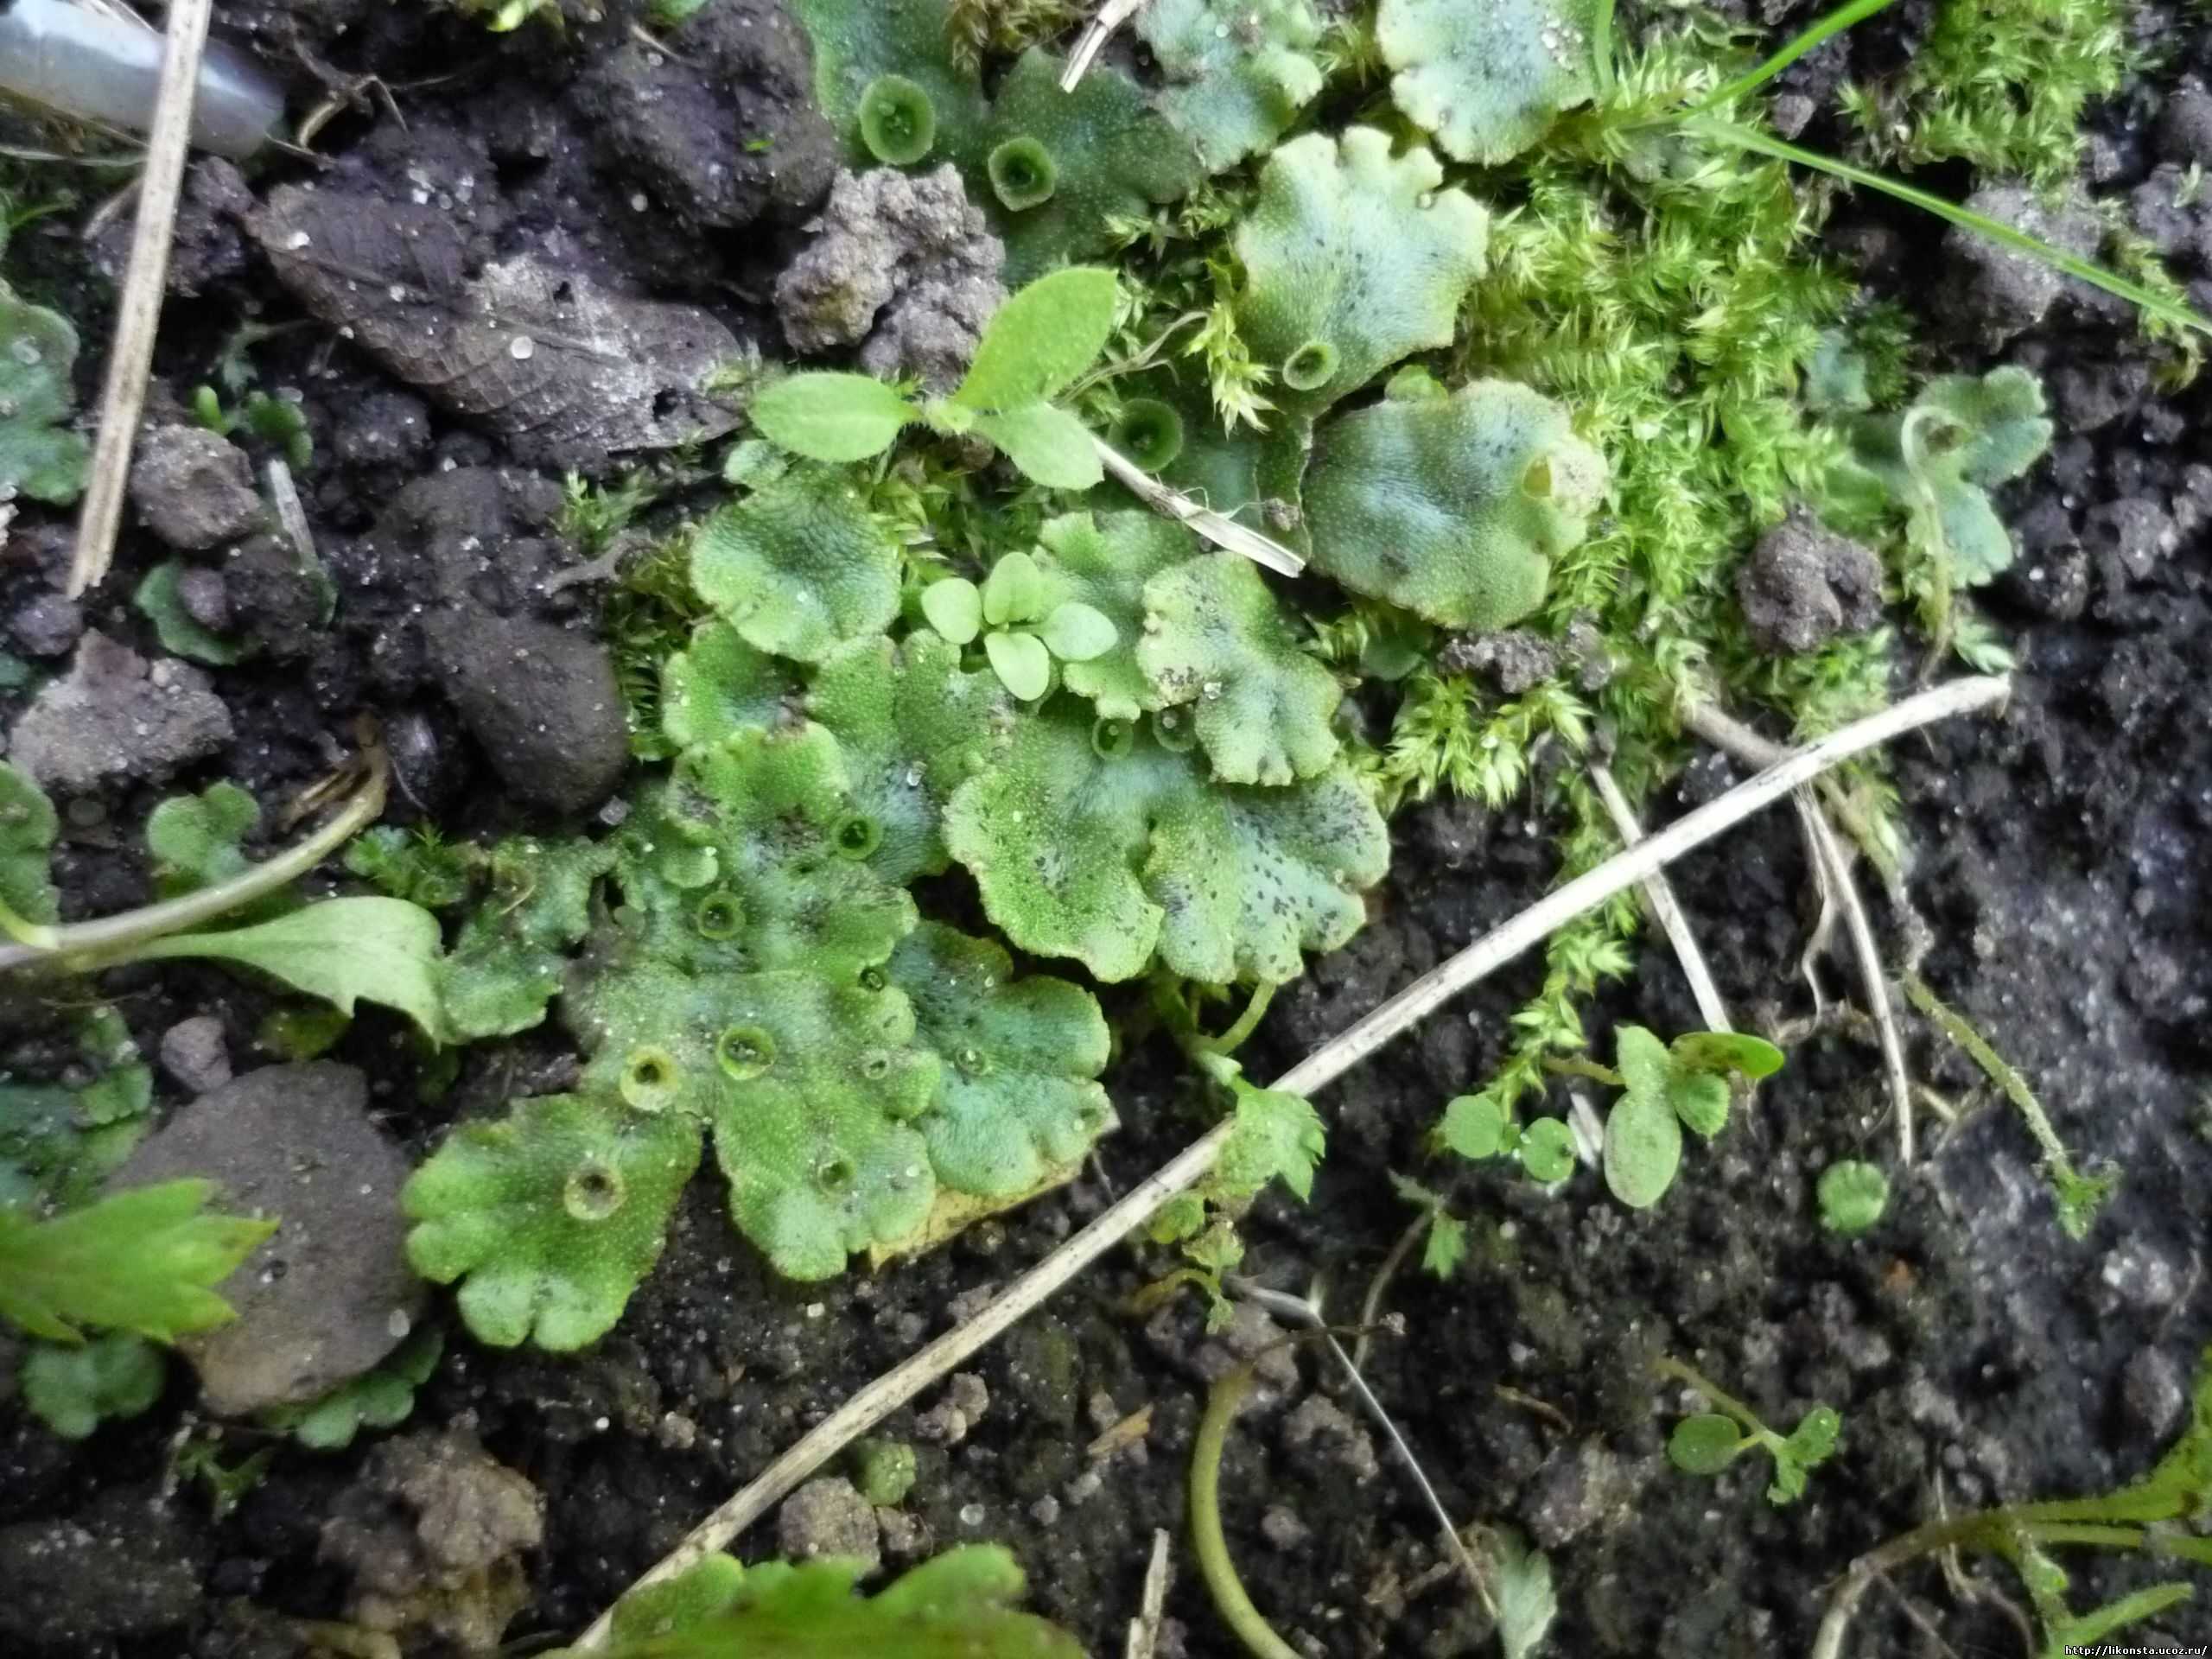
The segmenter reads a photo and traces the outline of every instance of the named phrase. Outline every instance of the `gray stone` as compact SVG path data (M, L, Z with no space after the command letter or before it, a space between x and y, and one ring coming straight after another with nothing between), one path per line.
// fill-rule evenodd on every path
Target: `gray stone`
M1945 232L1943 244L1957 280L1936 285L1936 304L1955 329L1993 351L2043 321L2069 282L2063 273L2044 262L1956 226ZM2054 210L2046 207L2033 191L2022 187L1998 186L1978 190L1967 199L1965 207L2080 257L2094 257L2101 240L2101 227L2094 213L2086 203L2070 200Z
M230 715L203 672L172 658L147 659L96 631L85 634L69 672L45 687L17 721L11 736L10 760L44 787L65 794L90 793L104 785L140 779L155 782L221 749L233 735Z
M837 1557L863 1561L871 1573L881 1565L880 1527L874 1510L849 1480L837 1477L821 1477L808 1482L785 1501L778 1514L777 1532L779 1552L787 1560L800 1561L825 1557Z
M1442 672L1478 672L1503 695L1517 696L1551 677L1559 669L1560 648L1527 630L1508 630L1490 633L1456 636L1447 640L1437 653L1436 665Z
M2112 574L2139 582L2151 575L2178 543L2178 533L2171 516L2157 499L2144 496L2133 496L2097 505L2084 518L2081 538L2086 549Z
M2157 123L2156 137L2160 153L2164 158L2181 164L2212 168L2212 94L2192 76L2169 95Z
M47 658L63 656L76 645L84 631L85 620L81 604L60 594L48 593L38 594L18 609L10 621L10 631L18 648L31 657Z
M2188 1407L2188 1389L2182 1368L2171 1355L2154 1346L2146 1346L2130 1357L2121 1376L2121 1404L2131 1427L2148 1440L2162 1440L2178 1427Z
M1752 643L1762 652L1774 656L1809 651L1840 632L1860 632L1872 626L1880 616L1881 568L1873 553L1856 542L1830 531L1808 513L1795 512L1762 537L1738 575L1737 594Z
M278 1229L219 1289L239 1316L230 1324L181 1339L178 1346L199 1372L210 1410L223 1415L243 1415L270 1406L308 1401L375 1365L404 1338L423 1306L425 1288L407 1266L397 1192L412 1170L403 1152L367 1123L365 1079L352 1067L321 1062L261 1068L210 1093L177 1114L134 1153L117 1176L118 1185L137 1185L189 1176L213 1179L222 1211L277 1217Z
M180 551L203 551L228 543L261 528L264 512L245 453L221 435L197 426L179 424L150 428L142 433L130 470L129 494L140 517L159 539Z
M229 632L233 625L232 607L227 583L220 571L205 567L194 567L179 573L175 592L180 607L190 619L218 634Z
M1356 1484L1372 1479L1379 1466L1370 1435L1326 1395L1316 1393L1308 1395L1283 1421L1281 1436L1284 1446L1316 1480L1332 1484L1348 1474Z
M816 239L782 274L776 285L776 303L786 337L797 352L817 353L862 341L861 365L879 377L918 376L931 390L948 392L963 374L986 321L1007 296L999 278L1004 245L989 232L983 213L969 201L957 169L948 162L928 174L909 175L890 168L841 173L830 191Z
M112 1489L73 1516L32 1521L0 1528L0 1633L45 1650L97 1651L112 1638L143 1635L185 1623L200 1611L203 1567L193 1529L173 1515L169 1503L144 1490Z
M1522 1516L1539 1545L1545 1549L1560 1548L1599 1522L1612 1508L1624 1501L1627 1483L1618 1458L1594 1439L1556 1448L1538 1472L1522 1503Z
M358 1483L340 1495L321 1530L320 1554L353 1574L346 1616L364 1629L395 1635L424 1634L442 1639L463 1652L486 1653L497 1648L507 1625L530 1599L521 1554L543 1541L544 1500L527 1478L490 1458L470 1435L449 1430L410 1433L380 1444L371 1452Z
M453 608L430 620L427 632L432 659L456 709L507 790L526 804L562 813L583 813L598 806L619 784L629 761L626 716L609 655L598 639L530 618L506 618Z
M195 1095L205 1094L230 1082L232 1077L222 1021L213 1015L196 1015L180 1021L165 1031L159 1043L159 1058L162 1068L180 1086Z

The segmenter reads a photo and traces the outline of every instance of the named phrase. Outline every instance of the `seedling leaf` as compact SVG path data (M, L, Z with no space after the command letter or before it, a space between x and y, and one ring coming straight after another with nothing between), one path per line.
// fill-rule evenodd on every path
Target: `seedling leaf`
M214 1186L207 1180L188 1179L124 1190L46 1221L34 1221L20 1211L0 1209L0 1314L35 1337L70 1344L82 1341L82 1325L130 1332L162 1342L226 1323L235 1313L214 1290L276 1227L276 1222L200 1213Z
M1830 1231L1848 1238L1867 1231L1878 1221L1889 1200L1889 1181L1879 1167L1859 1160L1842 1160L1827 1167L1818 1180L1816 1191L1822 1224Z
M1619 1200L1633 1208L1648 1208L1662 1197L1677 1173L1681 1152L1681 1125L1671 1097L1675 1073L1666 1048L1651 1033L1640 1027L1623 1026L1616 1033L1618 1065L1628 1086L1606 1120L1603 1165L1609 1186Z
M1732 1072L1753 1081L1761 1080L1779 1071L1787 1060L1783 1051L1759 1037L1742 1033L1694 1032L1677 1037L1669 1046L1674 1058L1682 1066L1697 1071Z
M1522 1167L1532 1179L1547 1185L1565 1179L1573 1173L1576 1160L1573 1130L1561 1118L1545 1116L1535 1118L1522 1128L1517 1151Z
M1020 410L1057 395L1088 369L1105 346L1113 329L1119 283L1113 271L1100 267L1074 266L1044 276L1014 293L995 312L986 326L965 378L952 397L956 403L982 412Z
M1510 1113L1496 1097L1487 1092L1455 1097L1448 1103L1442 1120L1441 1135L1446 1146L1459 1155L1472 1160L1488 1159L1505 1150L1505 1134L1510 1120Z
M906 425L919 418L919 413L897 390L868 375L846 372L815 372L791 375L762 390L753 399L749 414L756 428L778 446L815 461L833 463L856 461L878 454L892 444Z
M1234 1125L1216 1160L1212 1176L1213 1187L1225 1198L1249 1197L1277 1178L1301 1200L1310 1199L1313 1174L1325 1151L1325 1131L1316 1111L1303 1096L1255 1088L1238 1080L1233 1084L1236 1097Z
M390 897L362 896L325 899L269 921L229 931L168 936L133 947L131 960L197 958L227 960L270 975L351 1014L360 998L398 1009L434 1040L445 1036L440 988L442 969L441 931L435 917L417 906Z
M1678 1422L1669 1438L1667 1450L1670 1462L1687 1473L1711 1476L1721 1472L1742 1452L1755 1443L1732 1418L1716 1412L1690 1415Z
M1047 403L1035 402L1000 411L977 414L974 429L1000 449L1018 470L1033 481L1050 488L1077 492L1092 488L1103 479L1103 466L1090 431L1072 412Z

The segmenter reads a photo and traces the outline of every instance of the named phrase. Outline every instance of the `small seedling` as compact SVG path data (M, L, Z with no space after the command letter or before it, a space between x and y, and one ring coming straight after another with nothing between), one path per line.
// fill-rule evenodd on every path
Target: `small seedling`
M1890 1183L1879 1166L1858 1160L1844 1160L1832 1165L1820 1176L1816 1190L1822 1224L1831 1231L1847 1238L1869 1230L1881 1218L1890 1197Z
M856 1445L853 1457L855 1486L870 1504L880 1508L894 1507L904 1501L916 1482L918 1469L915 1450L910 1443L871 1437Z
M951 644L963 646L974 642L980 630L990 667L1010 694L1027 702L1041 699L1051 688L1052 662L1088 663L1113 649L1119 636L1112 621L1093 606L1071 599L1052 604L1050 590L1034 559L1018 550L998 559L982 588L957 576L931 584L921 594L922 611L936 631Z
M987 323L967 376L950 397L916 402L895 387L862 374L819 372L793 375L763 390L753 403L752 419L765 436L797 454L824 462L853 462L880 454L911 424L920 423L950 437L973 434L995 446L1024 475L1050 488L1081 491L1100 483L1103 474L1091 435L1074 413L1052 401L1089 368L1108 342L1116 312L1118 284L1113 271L1077 265L1040 278L1010 297Z
M243 429L281 449L293 471L305 473L313 461L314 445L303 410L298 404L257 391L247 391L235 409L226 410L214 387L202 384L194 393L193 411L200 426L227 437Z
M1410 1179L1393 1173L1390 1178L1398 1197L1424 1211L1426 1228L1421 1263L1423 1269L1439 1280L1449 1280L1465 1258L1467 1247L1466 1224L1450 1211L1442 1196Z
M1745 1033L1688 1033L1669 1046L1641 1026L1621 1026L1616 1032L1618 1071L1583 1058L1551 1059L1547 1065L1555 1073L1590 1077L1623 1091L1606 1120L1603 1160L1607 1184L1619 1201L1638 1209L1651 1207L1672 1185L1680 1165L1685 1127L1709 1141L1725 1126L1730 1109L1732 1076L1754 1082L1779 1070L1785 1057L1772 1045ZM1441 1132L1447 1145L1467 1156L1485 1156L1506 1150L1511 1116L1496 1096L1487 1093L1455 1099L1447 1108ZM1572 1140L1561 1123L1560 1148L1571 1155Z
M1576 1154L1573 1130L1563 1119L1541 1116L1522 1124L1495 1095L1487 1091L1456 1097L1448 1103L1438 1132L1444 1145L1461 1156L1475 1160L1500 1156L1515 1159L1531 1179L1547 1185L1564 1180L1573 1172Z
M1823 1403L1810 1408L1787 1437L1769 1429L1745 1404L1726 1394L1687 1364L1669 1357L1655 1362L1659 1373L1688 1383L1719 1409L1687 1417L1677 1424L1667 1445L1669 1461L1686 1473L1710 1476L1720 1473L1746 1452L1763 1448L1774 1460L1775 1476L1766 1492L1770 1503L1781 1507L1802 1496L1810 1471L1833 1455L1841 1427L1840 1414Z

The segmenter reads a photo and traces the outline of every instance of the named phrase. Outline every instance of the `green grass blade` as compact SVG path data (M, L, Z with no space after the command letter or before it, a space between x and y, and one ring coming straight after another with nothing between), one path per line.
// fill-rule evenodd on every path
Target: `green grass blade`
M1820 152L1803 149L1734 122L1693 114L1681 120L1682 130L1694 136L1822 172L1860 187L1885 194L2039 261L2132 303L2168 324L2212 337L2212 322L2189 307L2159 295L2095 264L2064 251L2015 228L1930 193Z
M1611 94L1617 81L1612 41L1615 0L1597 0L1591 35L1594 78L1601 98Z
M1687 114L1701 114L1757 88L1829 38L1893 3L1893 0L1851 0L1825 15L1749 72L1730 82L1691 107Z

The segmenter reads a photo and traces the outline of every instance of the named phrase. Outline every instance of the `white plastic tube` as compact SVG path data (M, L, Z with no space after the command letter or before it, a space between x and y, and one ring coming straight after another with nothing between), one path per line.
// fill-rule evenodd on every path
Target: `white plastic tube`
M0 0L0 91L58 113L143 131L149 122L163 45L162 35L63 0ZM194 146L238 160L251 155L269 138L283 113L282 92L246 54L211 41L203 58L194 103L193 139Z

